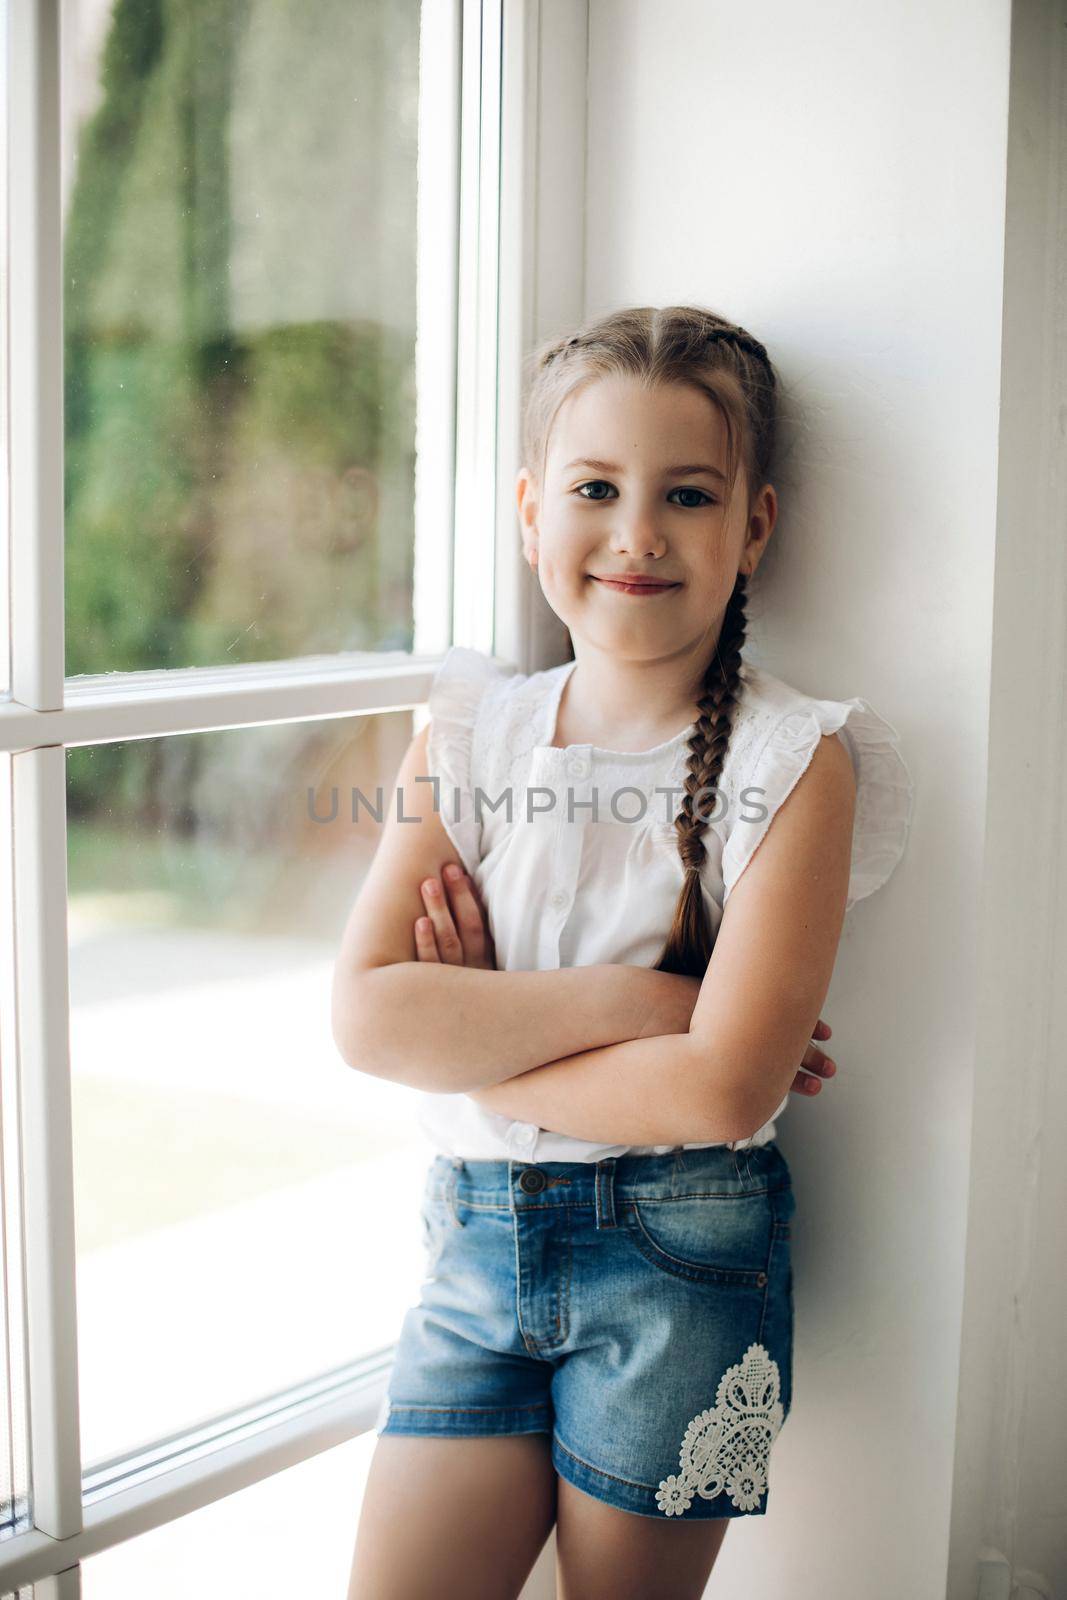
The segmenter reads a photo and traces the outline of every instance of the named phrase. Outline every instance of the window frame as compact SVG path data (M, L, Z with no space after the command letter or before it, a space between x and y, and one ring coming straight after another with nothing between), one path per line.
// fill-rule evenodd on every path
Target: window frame
M415 515L415 651L340 654L244 665L64 677L61 132L62 0L9 0L9 427L10 695L0 701L0 758L7 764L14 971L4 975L14 1010L12 1075L18 1096L25 1295L30 1503L0 1545L0 1593L37 1581L47 1591L76 1593L78 1562L372 1429L386 1382L393 1345L180 1437L82 1473L79 1428L67 931L66 748L83 744L419 708L450 641L504 654L526 671L560 658L564 634L522 561L514 499L522 355L532 339L579 315L583 294L587 0L423 0L419 129L432 120L433 138L420 138L416 500ZM449 566L440 508L445 505L454 529Z

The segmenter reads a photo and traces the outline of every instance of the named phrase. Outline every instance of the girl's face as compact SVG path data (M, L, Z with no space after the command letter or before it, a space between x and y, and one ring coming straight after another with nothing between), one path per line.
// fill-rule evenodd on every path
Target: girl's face
M777 511L774 487L765 484L747 509L740 468L729 519L724 513L727 428L716 406L696 387L677 382L649 387L627 375L596 378L568 396L558 411L551 430L540 496L530 469L523 467L516 484L524 554L537 573L548 603L572 633L592 647L646 661L690 652L705 663L739 572L754 573L773 529ZM628 574L667 580L669 588L635 595L603 581Z

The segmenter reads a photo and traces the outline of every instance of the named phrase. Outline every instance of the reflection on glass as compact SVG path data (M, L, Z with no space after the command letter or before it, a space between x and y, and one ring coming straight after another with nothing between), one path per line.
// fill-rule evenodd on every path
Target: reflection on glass
M74 0L65 12L64 136L66 635L67 675L256 661L343 650L411 649L414 516L416 186L419 1L239 0Z
M368 806L388 807L396 773L411 736L410 711L78 748L68 752L71 1039L82 1449L85 1469L390 1346L417 1291L422 1259L418 1203L432 1151L417 1125L413 1090L348 1068L332 1040L330 990L342 929L382 832Z

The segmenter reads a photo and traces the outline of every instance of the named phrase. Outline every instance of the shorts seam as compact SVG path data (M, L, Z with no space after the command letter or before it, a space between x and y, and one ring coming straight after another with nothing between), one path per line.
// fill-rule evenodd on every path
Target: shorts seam
M549 1415L549 1407L542 1403L518 1406L512 1405L484 1406L475 1407L435 1406L390 1402L390 1412L403 1411L422 1413L467 1415L472 1414L492 1414L533 1411Z
M625 1486L651 1492L655 1486L634 1480L630 1480L608 1472L604 1469L593 1465L564 1445L557 1431L553 1430L553 1438L562 1452L576 1462L605 1480L621 1484Z
M714 1199L728 1201L739 1201L755 1196L781 1193L782 1189L758 1188L736 1192L714 1191L689 1191L680 1195L617 1196L616 1205L631 1206L638 1204L669 1204L692 1199ZM453 1199L441 1192L426 1197L431 1201L449 1204L455 1217L457 1207L473 1210L507 1215L512 1212L508 1203L497 1204L457 1195ZM595 1198L585 1201L568 1198L541 1204L524 1201L515 1209L522 1212L555 1211L572 1208L582 1211L595 1210Z

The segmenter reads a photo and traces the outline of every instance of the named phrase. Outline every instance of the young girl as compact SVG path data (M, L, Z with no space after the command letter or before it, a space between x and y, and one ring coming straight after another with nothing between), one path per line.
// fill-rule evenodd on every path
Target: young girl
M747 590L774 529L775 372L763 346L743 329L702 308L618 311L536 351L529 375L517 500L525 555L573 642L575 659L529 676L467 647L450 649L431 687L429 727L413 741L397 780L409 828L390 820L346 931L335 980L334 1035L350 1065L416 1086L421 1123L437 1149L422 1197L428 1274L402 1325L357 1534L349 1600L517 1595L554 1522L560 1597L700 1596L730 1519L767 1511L769 1455L792 1401L791 1175L774 1133L790 1092L833 1068L815 1042L846 909L884 883L905 848L913 790L894 728L862 701L810 696L742 658Z

